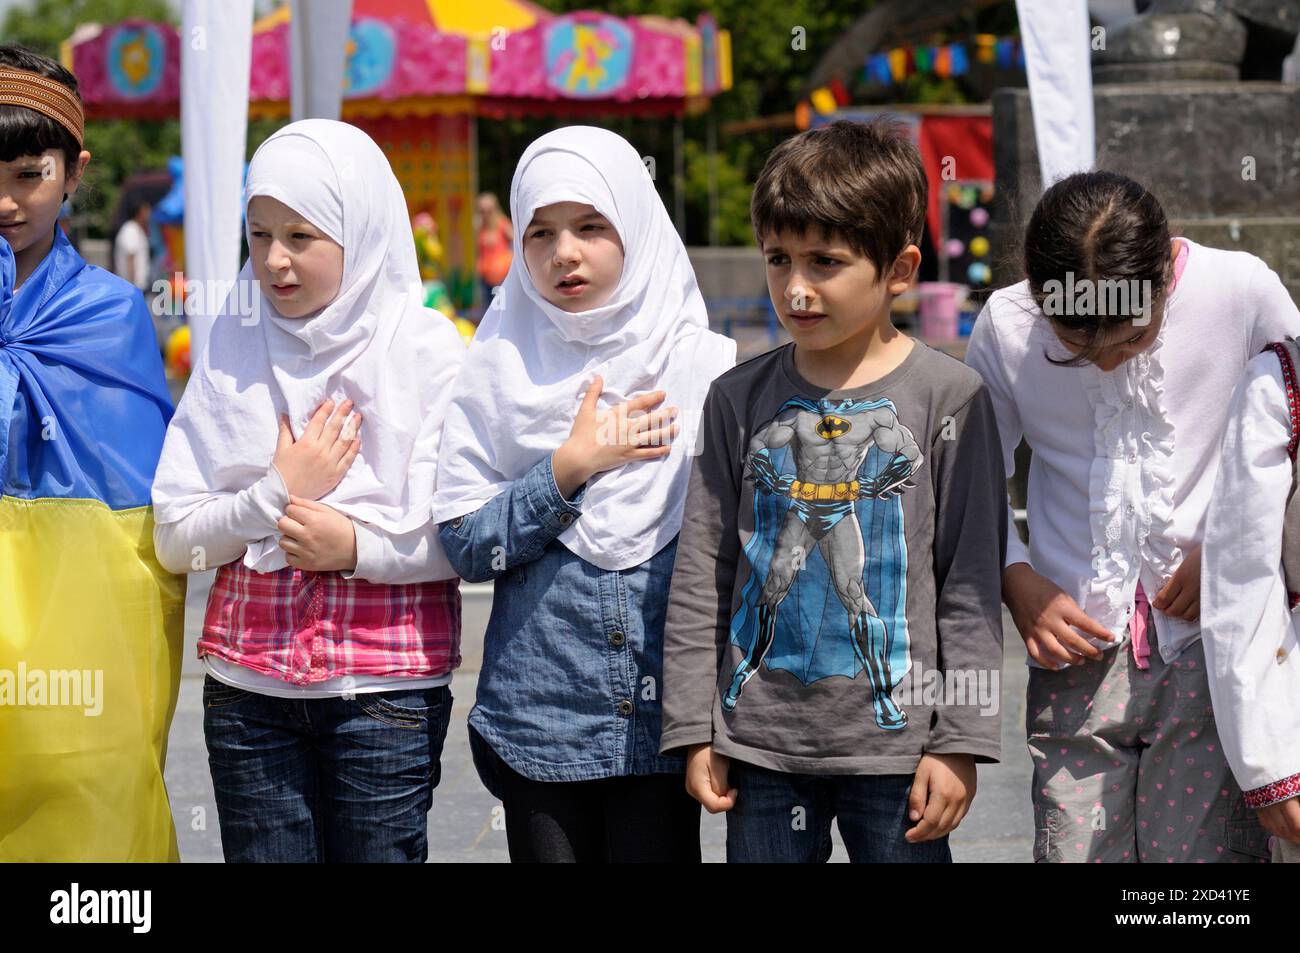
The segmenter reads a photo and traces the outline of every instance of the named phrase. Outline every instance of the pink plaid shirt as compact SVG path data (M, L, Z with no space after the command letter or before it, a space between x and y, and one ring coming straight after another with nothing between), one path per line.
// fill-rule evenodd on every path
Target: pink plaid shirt
M460 664L461 605L458 579L403 585L378 584L347 578L336 572L319 573L287 568L266 575L249 570L239 559L219 567L209 598L197 655L211 655L296 685L309 685L342 676L434 677L451 671Z

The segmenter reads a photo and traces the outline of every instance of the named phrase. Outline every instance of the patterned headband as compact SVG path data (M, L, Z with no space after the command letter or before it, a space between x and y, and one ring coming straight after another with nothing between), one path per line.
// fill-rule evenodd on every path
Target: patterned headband
M73 136L79 147L83 144L84 115L81 103L70 89L59 82L32 72L0 66L0 104L22 106L43 114L59 123Z

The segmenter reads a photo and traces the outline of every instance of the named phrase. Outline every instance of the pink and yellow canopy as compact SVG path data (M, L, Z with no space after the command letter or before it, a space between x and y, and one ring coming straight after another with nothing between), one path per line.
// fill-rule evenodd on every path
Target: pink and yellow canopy
M731 85L730 36L705 14L694 23L651 16L620 18L593 11L556 15L526 0L354 0L345 70L344 119L453 114L677 114L692 110ZM80 28L65 46L64 57L79 78L88 113L93 116L165 116L178 111L180 43L174 26L143 21L127 21L112 26ZM289 106L289 6L284 6L254 24L249 114L256 116L287 115Z

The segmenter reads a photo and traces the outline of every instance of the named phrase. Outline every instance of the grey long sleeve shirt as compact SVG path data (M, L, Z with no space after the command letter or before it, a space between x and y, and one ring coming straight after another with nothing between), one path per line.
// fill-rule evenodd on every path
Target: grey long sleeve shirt
M710 742L719 753L770 769L811 774L913 774L922 753L965 753L985 762L1000 757L1001 575L1006 543L1005 475L990 398L978 373L918 341L901 365L870 385L830 392L811 384L796 371L792 344L745 362L715 380L706 401L669 596L665 634L662 751Z

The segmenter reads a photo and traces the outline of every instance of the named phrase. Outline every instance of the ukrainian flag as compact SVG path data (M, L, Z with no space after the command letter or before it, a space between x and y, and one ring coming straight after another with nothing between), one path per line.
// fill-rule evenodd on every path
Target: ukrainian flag
M162 861L179 859L163 774L167 740L178 691L185 581L162 570L153 553L150 490L171 408L151 319L139 291L104 270L88 266L57 228L53 249L16 293L13 251L0 239L0 656L0 861Z

